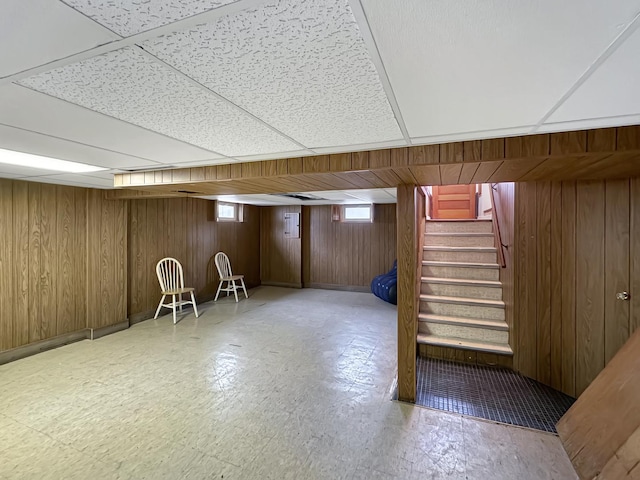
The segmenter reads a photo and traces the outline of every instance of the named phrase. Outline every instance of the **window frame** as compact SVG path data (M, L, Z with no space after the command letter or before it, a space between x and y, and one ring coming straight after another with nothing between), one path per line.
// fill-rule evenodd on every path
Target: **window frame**
M344 223L374 223L374 204L342 204L341 207L341 217L340 221ZM353 219L347 218L347 208L369 208L369 218L361 218Z
M224 201L217 201L215 206L216 220L218 222L242 222L242 205L240 204ZM234 217L220 217L220 206L231 206L234 210Z

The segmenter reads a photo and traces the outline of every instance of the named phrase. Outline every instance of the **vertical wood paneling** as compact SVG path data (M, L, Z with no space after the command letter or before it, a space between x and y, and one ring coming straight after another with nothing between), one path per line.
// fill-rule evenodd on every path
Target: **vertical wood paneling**
M12 230L13 216L13 199L12 182L8 180L0 179L0 296L0 350L8 349L12 347L14 337L13 324L14 309L13 308L13 298L14 294L12 268L12 237L6 234Z
M604 293L605 307L604 323L605 327L604 336L604 360L606 364L624 344L630 335L629 326L629 302L616 299L616 292L629 291L629 268L630 262L629 251L629 221L630 209L629 188L630 184L629 180L611 180L605 182L605 277L605 289Z
M640 178L635 178L630 180L630 275L630 284L629 284L631 296L630 301L630 325L629 329L631 334L640 327Z
M260 213L261 222L260 235L260 246L261 282L267 284L278 284L302 287L302 238L285 238L285 213L302 213L302 207L292 206L262 207Z
M398 294L398 396L399 400L413 402L416 396L416 346L418 306L416 299L416 287L417 283L416 272L416 241L417 237L416 206L416 196L415 187L411 185L398 185L397 190L397 214L398 278L397 290Z
M29 243L29 343L42 339L40 316L41 312L40 303L40 284L41 234L40 222L41 218L41 184L29 182L28 191Z
M604 181L578 182L577 191L577 217L576 256L576 341L577 345L576 376L576 393L580 394L604 367L604 278L605 196Z
M536 277L537 284L536 289L537 319L537 379L546 384L550 384L551 376L551 264L551 187L549 182L542 182L537 184L536 194L537 214L536 259L537 263L536 268L537 272Z
M550 302L550 385L560 391L562 387L562 286L563 282L562 273L562 184L554 181L551 185L550 198L550 208L551 212L550 229Z
M73 255L74 265L74 290L73 297L75 301L75 317L73 330L79 330L87 327L87 306L88 298L82 293L86 292L87 279L92 273L88 272L87 255L88 248L87 241L88 237L87 232L88 223L87 212L87 190L82 188L74 188L74 195L75 219L75 229Z
M576 329L576 255L571 253L576 251L576 182L562 182L562 229L561 248L563 253L561 263L561 269L563 277L562 284L561 316L562 322L562 358L561 362L562 378L562 391L570 395L575 396Z
M51 184L42 184L41 189L41 200L40 233L41 237L40 268L40 312L41 338L49 338L55 336L57 331L56 304L58 269L55 250L56 228L56 211L57 205L56 186Z
M12 347L18 347L29 343L29 303L30 299L29 292L30 255L29 232L29 195L28 182L13 182L13 246L12 250L13 270L13 328L13 338ZM85 296L79 295L83 300Z
M73 233L76 229L75 200L75 189L57 185L56 190L58 201L56 235L57 233L55 253L57 257L57 287L56 310L57 322L56 335L77 331L75 324L76 316L73 298L76 281L73 277L75 269L73 259L75 253Z
M635 180L586 181L554 183L534 182L516 184L515 274L516 288L514 294L515 314L513 334L517 335L518 341L514 353L514 366L524 374L572 395L579 395L611 359L633 331L636 320L633 290L638 287L636 258L638 250L635 233L640 222L637 205L640 201L640 193ZM632 293L630 302L616 300L615 293L626 290Z
M309 270L304 279L305 286L319 286L339 288L368 288L374 277L389 270L396 256L395 204L374 205L374 223L350 223L332 222L331 217L331 205L305 207L305 213L308 219L302 221L309 223L303 231L309 232L303 238L303 262Z

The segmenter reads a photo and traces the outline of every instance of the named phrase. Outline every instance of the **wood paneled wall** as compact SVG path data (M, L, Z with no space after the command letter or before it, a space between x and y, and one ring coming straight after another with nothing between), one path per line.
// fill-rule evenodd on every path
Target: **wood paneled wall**
M88 328L97 328L115 324L126 320L126 306L123 299L126 291L124 259L126 255L126 201L105 201L104 191L55 185L0 179L0 293L0 352Z
M638 326L640 311L639 291L633 289L640 284L637 256L640 252L640 182L636 179L565 182L533 182L516 184L516 219L514 244L515 292L514 303L515 323L513 345L515 354L514 367L526 375L571 395L580 395ZM631 301L616 300L615 294L622 291L631 291Z
M302 238L285 238L285 213L302 213L302 206L274 206L274 207L260 207L260 268L261 280L263 284L302 288ZM304 236L301 224L300 237Z
M259 208L252 206L244 205L244 222L215 222L215 202L201 199L183 198L164 199L131 200L129 220L129 269L128 311L132 321L142 320L153 315L160 299L160 293L155 267L159 260L168 256L178 259L183 266L186 285L196 288L196 300L200 302L212 299L218 286L218 276L214 261L215 254L222 250L229 256L234 273L244 274L247 287L260 285L259 241Z
M380 204L374 206L374 223L364 223L332 222L331 217L331 206L304 206L303 211L303 284L309 287L340 288L369 291L371 282L374 277L390 270L396 257L396 204Z

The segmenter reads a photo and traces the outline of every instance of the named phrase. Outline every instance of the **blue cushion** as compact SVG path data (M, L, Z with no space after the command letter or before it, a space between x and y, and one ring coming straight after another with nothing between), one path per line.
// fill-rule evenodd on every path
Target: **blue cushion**
M385 301L393 304L397 304L397 261L394 261L394 264L391 270L385 274L378 275L371 281L371 290L373 294Z

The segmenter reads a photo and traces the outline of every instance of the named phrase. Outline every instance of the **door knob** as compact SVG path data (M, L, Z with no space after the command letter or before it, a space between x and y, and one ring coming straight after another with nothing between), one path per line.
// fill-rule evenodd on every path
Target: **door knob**
M624 291L622 292L620 292L616 293L616 299L621 300L629 300L630 296L628 292Z

